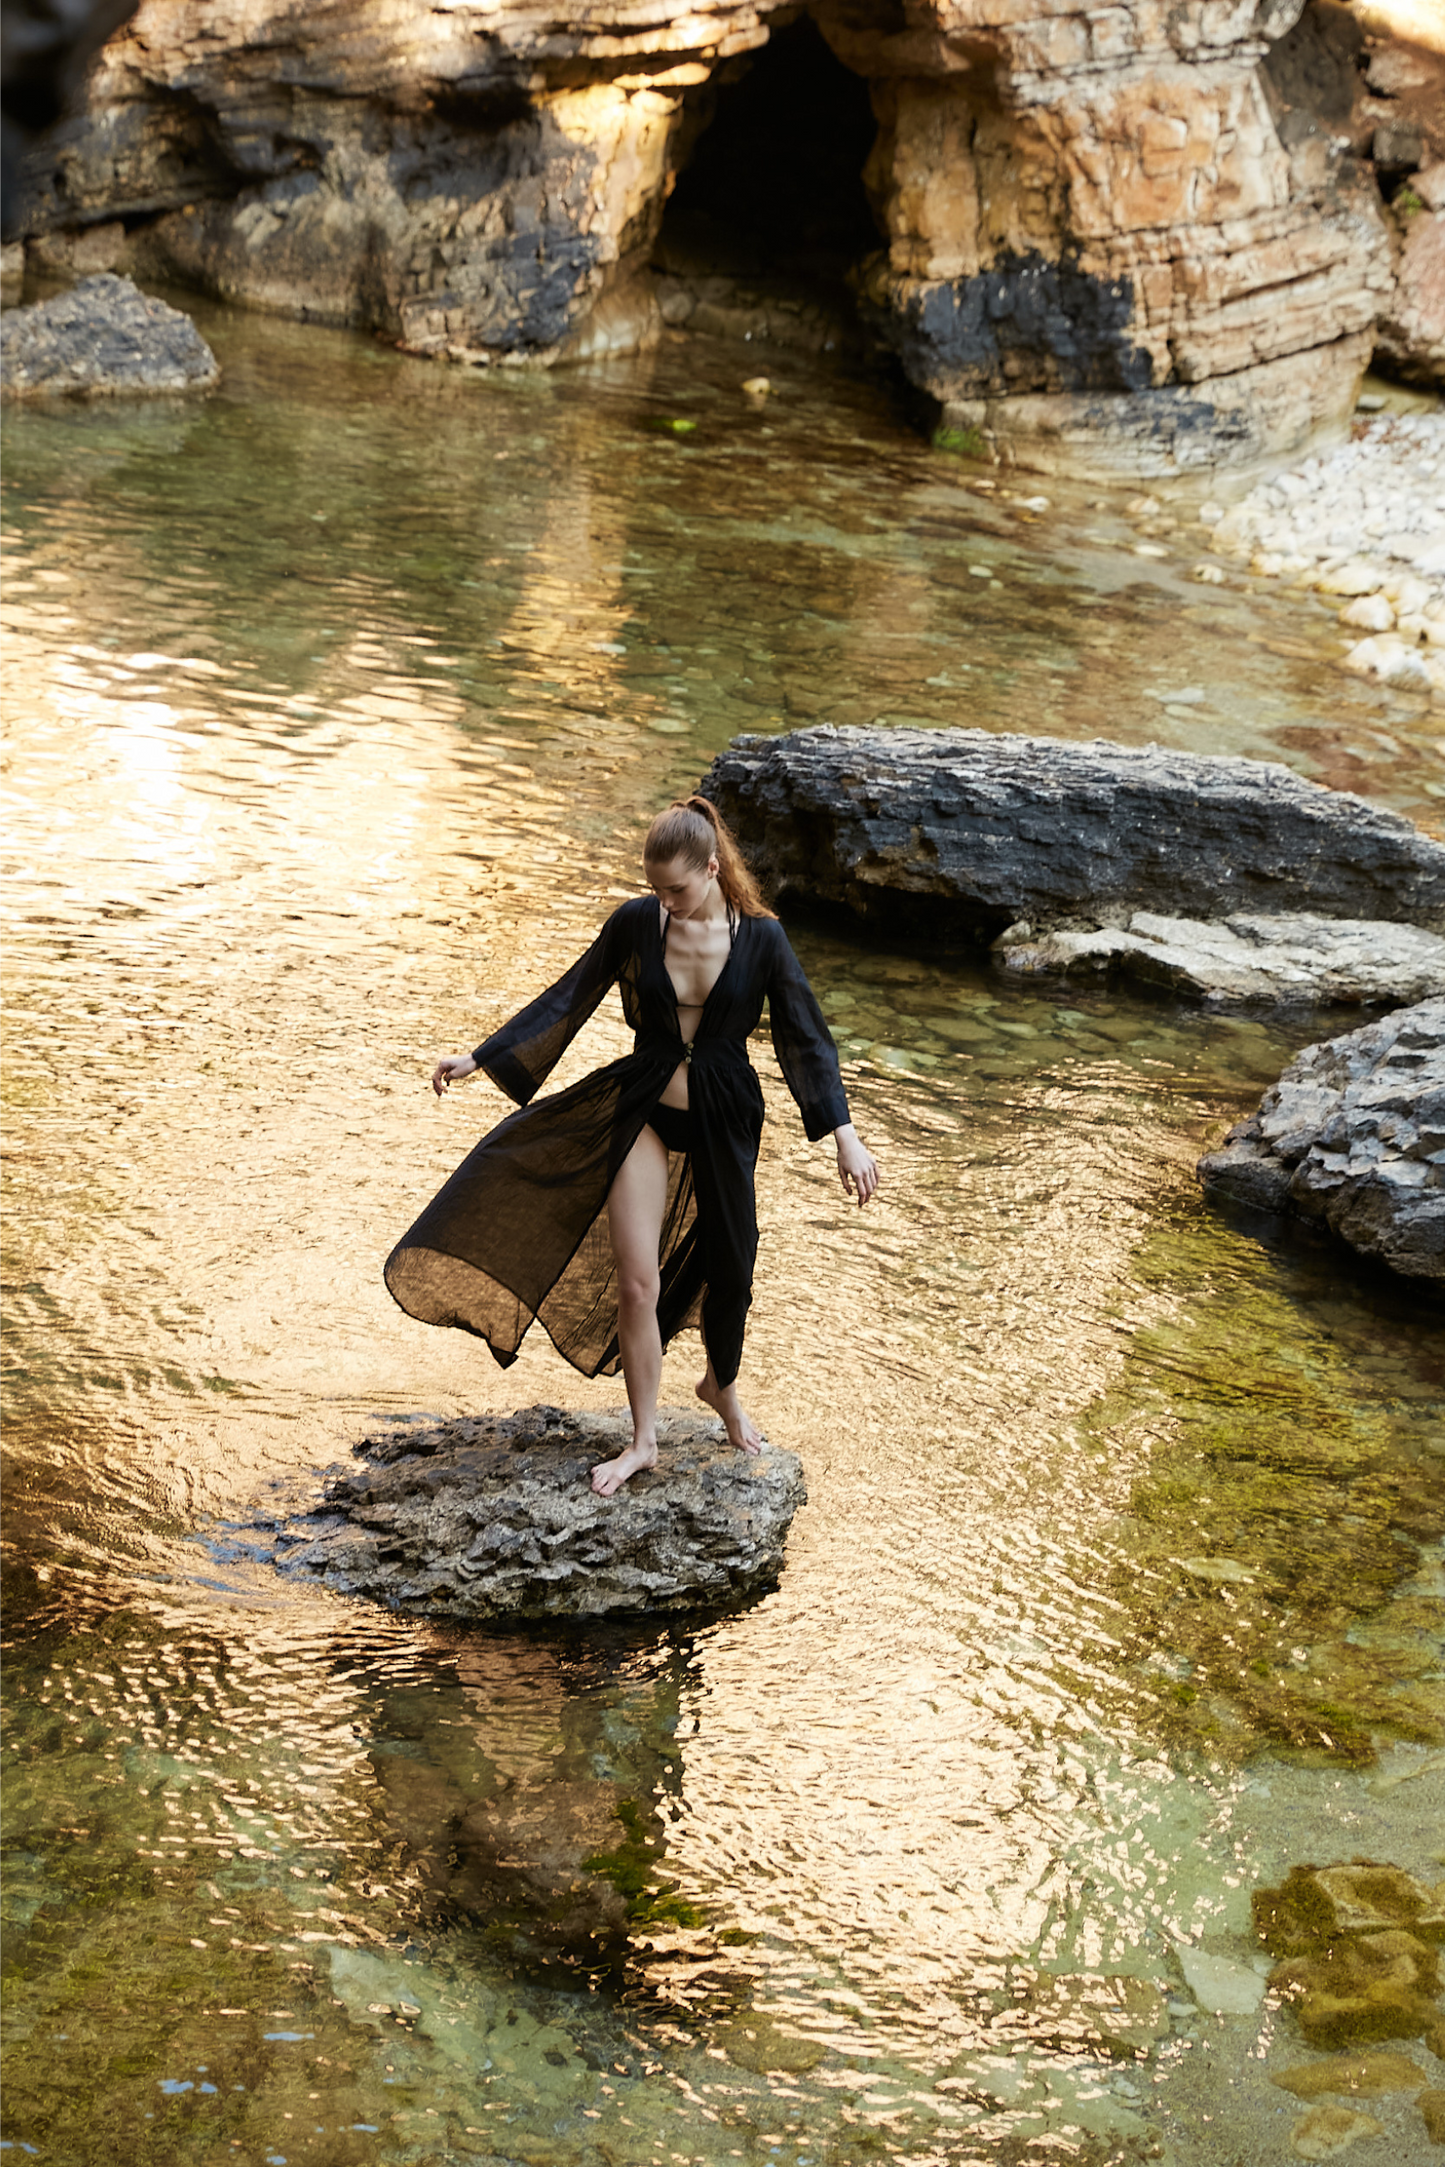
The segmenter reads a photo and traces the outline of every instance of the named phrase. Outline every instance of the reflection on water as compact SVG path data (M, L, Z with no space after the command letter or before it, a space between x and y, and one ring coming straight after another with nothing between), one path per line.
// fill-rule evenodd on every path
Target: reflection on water
M1031 2138L1139 2149L1204 2023L1179 1984L1181 1937L1245 1955L1246 1892L1346 1812L1363 1848L1420 1866L1438 1727L1440 1345L1427 1307L1305 1243L1275 1247L1201 1212L1191 1163L1307 1033L1112 996L997 985L968 958L886 954L797 928L887 1187L861 1219L796 1128L764 1042L763 1262L744 1381L772 1439L803 1454L811 1487L780 1589L744 1615L662 1633L481 1637L383 1616L214 1562L194 1533L272 1476L340 1457L380 1418L618 1399L531 1344L505 1379L472 1342L410 1324L380 1289L380 1257L499 1104L483 1085L433 1104L424 1077L436 1049L473 1043L568 959L635 875L645 817L738 731L809 719L962 722L1280 755L1429 813L1422 715L1407 700L1333 675L1328 644L1263 600L1209 596L1105 547L1106 516L1072 504L1047 521L969 493L861 387L797 375L758 413L704 348L544 382L477 381L285 326L216 316L227 388L196 410L18 415L8 422L10 766L11 1250L9 2139L49 2159L725 2161L1002 2160ZM562 1078L622 1049L617 1017L596 1024ZM686 1400L696 1355L677 1349L664 1394Z

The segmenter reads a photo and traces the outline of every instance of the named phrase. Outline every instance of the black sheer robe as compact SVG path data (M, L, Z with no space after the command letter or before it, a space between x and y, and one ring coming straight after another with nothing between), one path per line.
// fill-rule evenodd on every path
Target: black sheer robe
M619 1369L617 1284L605 1209L612 1182L685 1053L657 903L642 897L616 910L585 955L555 984L475 1050L476 1063L520 1106L477 1144L395 1248L384 1266L387 1287L402 1308L423 1322L462 1328L485 1339L499 1363L509 1365L534 1317L539 1317L559 1351L586 1376ZM765 1106L745 1045L767 1000L773 1045L811 1141L849 1121L835 1048L817 1003L778 920L744 916L696 1026L689 1068L690 1151L671 1158L661 1246L660 1327L663 1343L699 1317L718 1381L731 1384L739 1367L758 1239L753 1179ZM534 1101L534 1094L615 982L636 1040L633 1052L561 1092Z

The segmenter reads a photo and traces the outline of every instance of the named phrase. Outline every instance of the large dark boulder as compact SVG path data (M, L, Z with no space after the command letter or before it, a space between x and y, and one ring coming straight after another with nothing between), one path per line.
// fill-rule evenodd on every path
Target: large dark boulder
M1434 999L1386 1016L1352 1033L1304 1049L1265 1095L1256 1113L1232 1128L1223 1146L1199 1161L1199 1175L1211 1196L1270 1211L1291 1211L1323 1222L1360 1252L1411 1278L1445 1282L1445 999Z
M1137 911L1209 921L1256 913L1308 912L1331 918L1387 921L1445 932L1445 847L1387 808L1310 782L1279 764L1098 741L1083 743L970 731L842 729L825 726L774 737L740 736L715 762L701 786L723 811L779 893L844 907L886 929L992 938L1021 920L1037 930L1127 926Z
M129 278L103 272L46 301L9 311L0 322L0 385L6 398L150 396L208 390L219 381L220 371L213 353L188 316L138 289Z
M506 1418L480 1417L363 1443L359 1468L331 1468L316 1491L273 1504L225 1532L225 1548L399 1608L468 1619L530 1620L670 1612L743 1600L776 1580L792 1515L806 1497L800 1461L785 1450L747 1456L730 1447L717 1420L689 1412L663 1411L658 1467L635 1476L615 1498L601 1498L590 1489L590 1467L622 1450L631 1435L626 1416L586 1416L538 1406Z

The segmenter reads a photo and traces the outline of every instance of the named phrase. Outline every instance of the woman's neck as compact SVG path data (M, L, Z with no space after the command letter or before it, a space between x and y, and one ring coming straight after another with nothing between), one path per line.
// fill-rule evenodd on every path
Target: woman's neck
M710 907L681 919L677 922L695 926L714 926L726 923L731 914L729 905L719 890ZM664 912L670 923L676 914Z

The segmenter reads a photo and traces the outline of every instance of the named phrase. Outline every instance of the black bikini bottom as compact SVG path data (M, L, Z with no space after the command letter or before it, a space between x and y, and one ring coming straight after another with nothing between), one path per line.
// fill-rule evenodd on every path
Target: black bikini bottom
M651 1111L647 1123L669 1152L681 1154L689 1151L691 1146L691 1122L689 1109L672 1107L658 1102Z

